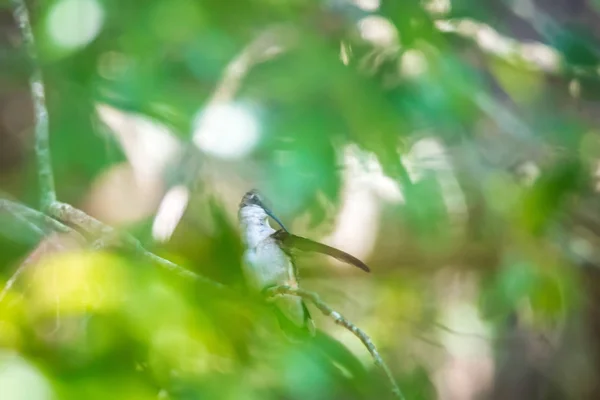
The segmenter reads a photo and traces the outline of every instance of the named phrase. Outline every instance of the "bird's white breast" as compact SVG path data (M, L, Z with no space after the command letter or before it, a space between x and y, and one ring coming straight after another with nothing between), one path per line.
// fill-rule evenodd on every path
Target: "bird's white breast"
M250 205L240 209L240 219L243 239L246 245L246 250L244 254L244 273L249 284L257 290L261 290L268 286L275 285L295 285L295 278L293 272L293 267L290 259L280 247L276 240L270 236L276 231L269 225L267 216L263 209L257 206Z
M253 205L247 205L249 206L242 207L239 212L239 216L242 233L242 238L248 249L253 248L276 231L269 224L266 212L261 207Z
M249 204L239 209L239 216L243 240L246 246L246 250L244 254L243 270L248 285L257 292L271 286L285 285L297 288L297 282L291 258L282 250L277 241L271 235L276 231L269 225L266 211L258 206ZM314 324L307 313L305 305L300 297L288 295L283 295L278 297L275 303L281 312L298 327L305 327L308 321L309 330L314 331Z

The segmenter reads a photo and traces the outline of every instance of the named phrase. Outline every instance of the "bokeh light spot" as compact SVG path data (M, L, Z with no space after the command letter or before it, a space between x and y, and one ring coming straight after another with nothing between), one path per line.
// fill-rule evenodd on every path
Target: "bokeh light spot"
M54 398L49 382L46 379L40 372L25 360L18 356L8 353L0 354L0 397L4 400L48 400Z
M379 9L380 5L380 0L354 0L354 4L361 9L365 11L375 11Z
M378 16L369 16L362 19L358 22L358 27L362 38L374 45L383 47L395 45L398 41L398 33L392 23L388 19Z
M248 109L237 104L227 103L210 105L205 109L200 111L194 121L194 133L193 138L194 142L201 150L221 158L234 159L243 157L252 151L259 139L259 125L257 119Z
M152 227L152 234L154 239L160 242L164 242L168 240L174 232L186 209L189 199L189 191L184 185L177 185L169 190L165 195L160 205Z
M104 20L104 10L96 0L62 0L55 4L51 9L48 16L48 20L47 29L50 36L59 46L69 49L74 49L82 47L86 45L96 37L100 31Z

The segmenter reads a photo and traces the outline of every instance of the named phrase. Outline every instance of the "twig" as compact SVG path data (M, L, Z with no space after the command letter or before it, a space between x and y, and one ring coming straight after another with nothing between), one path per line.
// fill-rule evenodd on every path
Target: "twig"
M68 204L59 202L54 202L48 210L53 217L76 226L90 235L97 238L107 236L114 234L114 229L102 223L98 220L88 215L84 212Z
M3 210L9 211L15 219L19 220L22 224L27 226L30 230L36 233L40 238L44 238L46 236L46 232L41 228L33 221L27 218L16 210L14 208L11 203L6 203L6 200L0 199L0 211Z
M31 229L42 236L46 236L47 232L43 229L40 229L39 225L42 224L53 232L67 233L72 235L83 241L86 241L81 234L73 229L65 225L59 221L41 212L19 203L6 199L0 199L0 210L6 210L24 222L28 223Z
M5 210L21 220L42 237L48 236L48 228L53 232L68 233L83 243L88 242L78 231L64 224L59 219L77 227L91 236L102 239L113 238L121 245L134 251L144 259L167 270L171 271L184 278L200 282L221 290L227 289L224 285L189 270L157 255L145 249L137 239L130 235L118 233L115 229L99 221L82 211L64 203L55 202L48 210L55 218L22 204L6 199L0 199L0 211ZM23 264L8 281L0 293L0 302L27 265ZM43 230L39 225L44 225Z
M266 291L267 296L272 297L281 294L286 294L298 296L314 304L323 314L332 318L336 324L342 326L359 338L374 359L376 365L381 369L388 379L393 394L399 399L405 399L389 368L382 358L375 346L367 334L321 300L319 296L315 293L301 289L295 289L288 286L277 286Z
M551 47L539 42L529 42L525 43L502 35L488 25L471 19L460 19L438 20L434 22L438 30L442 32L454 34L474 42L483 52L499 58L513 65L524 67L532 71L541 71L551 74L558 74L563 73L565 64L561 54Z
M38 177L40 193L41 207L42 211L47 211L52 204L56 201L56 196L49 144L49 129L48 114L45 102L45 94L41 71L35 47L35 42L30 22L29 14L26 7L24 0L11 0L13 8L14 17L18 24L28 56L31 62L32 73L30 79L30 87L34 109L35 121L35 151L38 163Z
M60 252L64 251L69 249L56 238L61 238L57 234L53 232L54 237L48 235L47 237L44 232L43 238L40 242L35 250L29 254L29 256L22 262L14 273L7 281L4 287L0 293L0 304L4 299L5 297L17 280L25 271L29 267L34 264L36 259L38 259L40 254L42 255L47 254L50 248ZM76 241L78 246L82 244L82 243L78 237L71 234L64 234L69 235ZM75 234L80 236L77 232L73 231Z
M8 280L0 293L0 303L3 301L7 294L15 283L18 278L26 269L29 265L29 263L25 262L23 263L22 263Z
M44 214L25 205L6 199L0 199L0 211L7 211L37 234L42 240L49 235L48 231L69 234L81 243L85 243L85 239L80 233L56 220ZM0 302L2 302L9 291L18 279L31 263L29 260L25 260L7 281L4 287L0 292Z
M198 281L219 289L225 289L224 285L191 271L181 266L163 258L145 249L137 239L130 235L118 232L112 227L106 225L82 211L68 204L59 202L55 202L50 208L49 212L54 217L77 227L94 237L102 240L109 238L114 240L124 247L134 251L143 258L152 263L177 274L182 277Z
M243 80L253 66L269 60L277 56L288 48L296 38L295 32L292 27L283 25L276 25L265 30L254 39L231 61L227 65L222 76L215 89L212 96L207 102L207 106L224 102L231 101L239 90Z
M454 19L436 19L435 24L436 28L441 32L459 36L472 42L484 53L497 58L511 65L536 72L542 72L554 76L570 75L574 77L598 79L599 77L597 66L592 67L569 64L561 53L554 48L543 43L535 41L523 42L503 35L487 24L468 18L458 18Z
M55 190L49 142L49 135L48 114L45 102L44 88L41 71L38 62L33 34L27 9L24 0L12 0L14 16L19 25L26 49L31 62L33 71L30 79L30 83L35 113L35 147L38 164L38 174L40 189L41 210L51 216L76 226L97 238L104 238L108 236L118 236L113 228L103 224L85 213L67 204L58 202ZM181 276L203 282L222 289L223 285L194 273L178 265L160 257L148 251L134 238L128 235L122 235L123 242L147 260ZM40 218L43 214L21 205L22 215L32 218ZM64 232L67 227L52 218L44 216L44 220L52 222L54 229Z
M92 217L68 204L57 201L54 183L49 142L48 115L45 103L44 88L35 50L34 38L24 0L12 0L14 14L22 33L27 51L32 63L33 72L30 81L36 119L35 132L36 154L38 162L38 174L41 196L41 209L53 217L76 226L95 237L103 238L119 236L113 228L104 224ZM383 370L390 383L393 394L400 399L404 398L392 375L390 370L381 357L371 340L364 332L320 300L316 294L299 289L293 289L289 287L277 287L270 291L273 295L285 293L302 297L311 302L324 314L332 317L337 324L346 328L360 339L374 359L377 366ZM201 281L217 288L225 288L222 284L210 280L156 255L147 250L133 237L129 235L120 235L123 244L134 250L145 259L183 277ZM239 64L234 64L231 69L227 71L228 75L233 76L231 87L224 87L215 94L215 100L226 98L234 89L244 75L244 68L240 68ZM30 217L39 217L38 212L25 207L23 211ZM59 223L53 223L54 228L61 230L63 225ZM245 60L248 54L244 54L241 60ZM50 218L42 214L44 219Z

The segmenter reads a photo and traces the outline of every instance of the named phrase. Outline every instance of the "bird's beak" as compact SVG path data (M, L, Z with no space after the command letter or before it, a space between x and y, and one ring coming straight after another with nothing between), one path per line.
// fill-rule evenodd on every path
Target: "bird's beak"
M262 206L262 207L268 216L270 217L279 224L284 231L289 232L282 222L272 213L273 212L263 205Z

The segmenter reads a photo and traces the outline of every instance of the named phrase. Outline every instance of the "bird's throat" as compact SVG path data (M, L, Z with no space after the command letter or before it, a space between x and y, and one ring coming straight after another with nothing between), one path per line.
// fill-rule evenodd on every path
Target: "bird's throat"
M261 207L251 205L240 208L239 217L243 240L248 248L253 248L276 231L269 224L267 215Z

